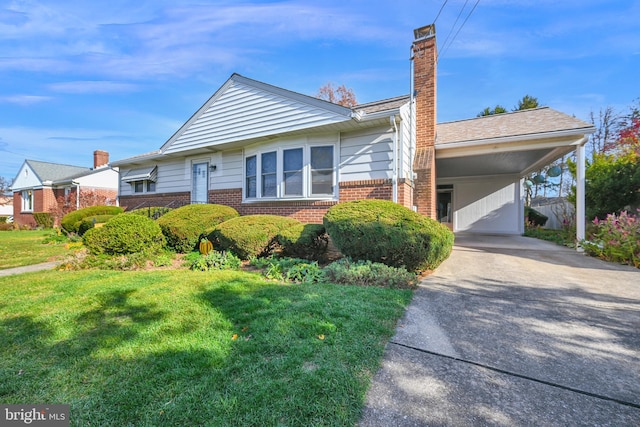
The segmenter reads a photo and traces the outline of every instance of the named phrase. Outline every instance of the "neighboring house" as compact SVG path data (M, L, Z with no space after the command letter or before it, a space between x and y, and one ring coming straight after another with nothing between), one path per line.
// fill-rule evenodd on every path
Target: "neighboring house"
M11 217L13 214L13 196L10 192L6 194L0 195L0 217Z
M109 165L109 153L97 149L94 153L94 168L74 166L31 160L25 160L12 184L14 220L19 225L36 226L33 214L37 212L55 212L61 210L65 207L57 205L61 199L63 203L70 204L70 209L79 208L81 199L85 205L90 197L98 203L117 204L117 197L119 176L118 171Z
M268 213L293 217L305 222L320 222L327 209L340 202L370 198L391 200L448 224L455 231L521 234L524 230L524 195L522 177L584 144L594 128L589 124L549 108L541 108L436 125L436 59L435 27L431 25L414 31L412 96L402 96L347 108L234 74L159 150L114 162L120 169L120 204L130 209L143 206L177 206L187 203L217 203L232 206L242 214Z

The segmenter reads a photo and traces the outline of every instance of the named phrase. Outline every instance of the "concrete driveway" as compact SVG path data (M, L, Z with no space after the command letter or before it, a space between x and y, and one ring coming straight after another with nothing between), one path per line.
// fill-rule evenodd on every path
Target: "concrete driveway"
M553 244L523 237L457 236L453 254L434 273L423 281L391 341L387 346L383 363L367 396L367 404L360 425L365 426L640 426L640 271L634 268L607 263Z

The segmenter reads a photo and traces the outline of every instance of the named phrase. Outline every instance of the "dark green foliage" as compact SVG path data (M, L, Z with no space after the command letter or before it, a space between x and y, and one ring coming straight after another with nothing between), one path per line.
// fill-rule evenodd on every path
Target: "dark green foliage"
M327 251L328 239L325 228L323 224L303 224L301 223L281 231L278 237L278 241L282 248L282 254L285 256L301 258L312 260L323 261Z
M6 216L0 216L0 224L3 224L7 223L8 217Z
M52 228L54 223L54 219L51 213L47 212L34 212L33 215L35 221L38 227L45 228Z
M103 227L90 229L83 235L83 242L92 254L124 255L142 252L149 253L153 253L161 249L165 242L161 229L156 222L143 216L133 215L118 215L105 224Z
M136 210L127 211L127 213L139 215L146 216L153 219L157 219L172 210L172 208L164 207L143 207L145 208L134 209Z
M206 236L215 226L239 215L236 210L228 206L213 204L192 204L175 209L158 218L157 222L161 228L163 233L166 238L168 246L180 253L187 253L195 250L202 236Z
M270 279L281 281L288 281L296 283L315 283L322 282L325 276L323 271L316 261L309 262L305 259L284 257L286 258L269 257L265 258L252 258L251 265L262 269L264 276Z
M77 233L81 236L85 234L88 229L94 228L95 224L101 224L105 223L109 220L115 216L113 215L94 215L96 216L87 217L83 219L80 223Z
M123 208L116 206L93 206L91 207L84 208L68 213L62 218L61 223L62 228L69 233L77 233L82 220L87 217L99 215L117 215L123 212Z
M435 268L450 255L453 245L454 235L447 227L431 219L390 201L378 200L360 200L336 205L329 209L324 218L325 227L335 245L343 254L356 260L369 260L373 262L380 262L393 267L404 267L410 271L420 271Z
M295 219L274 215L249 215L231 219L218 225L210 234L209 238L217 249L229 250L243 259L269 255L280 247L280 236L287 235L281 239L286 244L300 239L293 236L305 234L301 223ZM301 242L300 246L304 246Z
M541 227L545 225L548 219L547 216L534 209L529 206L525 206L525 221L537 226Z
M414 273L408 272L406 269L393 267L380 263L373 263L369 261L360 260L355 262L348 258L344 258L327 265L324 269L324 273L327 281L332 283L365 286L371 286L384 287L398 289L412 289L417 286L418 276Z

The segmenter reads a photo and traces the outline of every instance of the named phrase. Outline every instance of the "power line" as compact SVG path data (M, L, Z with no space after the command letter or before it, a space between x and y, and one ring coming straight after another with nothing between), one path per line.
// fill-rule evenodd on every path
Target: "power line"
M442 5L440 9L433 22L435 24L437 21L442 11L446 5L448 1L449 0L445 0Z
M457 24L459 18L466 7L468 0L466 0L457 17L447 38L443 44L443 49L438 55L439 58L444 55L444 54L453 43L459 34L462 29L465 25L472 14L474 12L480 1L481 0L477 0L456 32L454 36L451 40L447 46L447 41L451 32L455 28L456 22Z

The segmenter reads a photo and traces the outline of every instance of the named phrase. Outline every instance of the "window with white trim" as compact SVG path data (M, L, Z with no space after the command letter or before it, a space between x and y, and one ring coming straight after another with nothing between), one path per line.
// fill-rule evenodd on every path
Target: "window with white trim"
M274 149L272 147L263 151L251 152L245 158L244 199L285 199L316 198L325 199L335 197L335 145L305 145Z
M22 191L22 211L26 212L30 212L33 211L33 191L31 190L26 190Z

